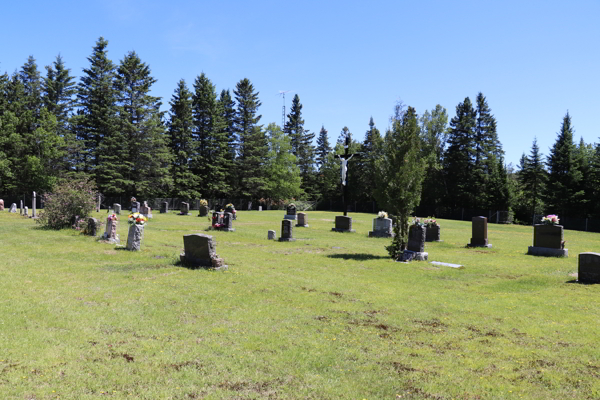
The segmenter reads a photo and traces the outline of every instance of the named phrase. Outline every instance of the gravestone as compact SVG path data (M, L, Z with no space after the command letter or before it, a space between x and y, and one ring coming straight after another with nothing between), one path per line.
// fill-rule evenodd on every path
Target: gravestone
M491 248L493 245L488 243L487 228L487 218L482 216L472 217L472 237L470 243L466 246L471 247L484 247Z
M333 230L331 231L342 232L354 232L356 231L352 229L352 218L347 216L336 216L335 219L335 227L331 229Z
M259 206L258 209L258 211L262 211L262 206Z
M20 214L23 215L24 209L23 205L23 201L21 199L20 202Z
M427 228L422 225L411 225L409 228L409 234L407 248L402 255L402 261L409 261L414 260L423 261L428 259L428 253L424 251L424 248Z
M178 215L189 215L189 203L183 202L182 201L180 209L180 214Z
M216 253L216 243L212 236L198 233L196 234L183 235L184 245L184 252L180 254L180 259L182 263L189 264L195 267L206 267L213 268L216 270L227 270L228 266L223 264L223 259L218 257Z
M201 217L206 217L208 214L208 206L206 205L200 205L199 208L199 212L198 216Z
M0 211L4 211L4 200L0 199Z
M131 209L132 213L140 212L140 203L136 201L135 201L131 203Z
M37 192L33 191L32 198L32 218L37 218L36 209L36 193Z
M563 226L557 225L536 224L534 227L533 246L529 246L527 254L543 256L568 257L568 249L564 249L563 230Z
M121 213L121 205L117 203L114 203L113 205L113 209L115 213L115 214L120 215Z
M213 228L217 229L221 227L223 223L223 212L214 211L212 217L212 224Z
M440 238L440 234L441 228L440 230L440 225L429 225L427 226L426 237L426 242L441 242Z
M295 220L297 219L296 208L297 207L293 204L289 204L286 208L286 214L284 217L284 219Z
M275 240L276 236L276 231L272 230L268 230L268 240Z
M12 203L11 207L9 212L12 213L16 213L17 211L17 207L16 203Z
M247 210L250 211L252 210L252 202L250 201L248 202L248 206Z
M133 251L139 251L141 247L141 243L143 236L145 225L139 225L135 223L130 224L128 235L126 249Z
M292 220L287 219L283 219L285 220L282 220L282 229L281 236L279 239L280 242L286 241L291 242L289 241L293 241L297 240L293 238L293 224Z
M96 212L100 212L101 204L101 196L99 192L97 198L97 203Z
M229 212L225 212L223 215L223 224L221 228L221 230L229 232L231 232L235 231L232 224L235 215Z
M578 281L582 283L600 283L600 253L589 252L579 253L578 266Z
M306 214L302 212L298 213L297 214L297 222L296 226L299 227L309 227L309 225L307 223L307 221Z
M86 231L89 236L97 236L97 231L98 223L96 218L94 218L90 217L88 220L87 229Z
M106 224L105 231L102 237L104 241L105 240L111 243L115 243L116 244L120 243L119 235L115 232L117 232L118 220L114 219L110 216L107 219Z
M168 213L168 202L165 201L161 203L161 206L160 213Z
M27 216L29 216L28 213L28 208L26 205L24 208L24 212L23 216L29 217Z
M373 218L373 230L369 232L369 237L389 238L394 236L392 229L393 224L392 223L392 219L388 218Z
M140 214L141 214L148 218L152 218L152 209L148 206L147 201L144 201L144 203L141 207L140 210Z

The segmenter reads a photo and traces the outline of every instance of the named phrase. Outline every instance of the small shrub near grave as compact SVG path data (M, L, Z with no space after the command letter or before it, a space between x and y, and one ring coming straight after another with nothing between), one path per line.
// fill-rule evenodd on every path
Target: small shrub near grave
M44 208L37 221L43 226L53 229L60 229L70 227L73 223L77 222L75 218L84 219L88 217L95 208L95 200L97 197L97 192L94 184L87 180L63 180L54 186L51 193L43 194Z

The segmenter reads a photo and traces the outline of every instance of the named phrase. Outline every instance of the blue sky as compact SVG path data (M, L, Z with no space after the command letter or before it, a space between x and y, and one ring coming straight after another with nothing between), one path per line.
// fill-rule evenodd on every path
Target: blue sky
M323 124L333 144L344 126L348 126L355 139L363 141L371 115L383 134L397 100L413 106L419 114L440 104L447 109L450 118L454 116L456 105L468 96L473 102L479 90L485 95L498 123L498 133L506 154L506 161L516 165L523 152L529 153L535 135L543 154L548 155L567 109L571 115L577 143L582 136L586 143L599 142L600 131L595 116L600 114L600 50L599 1L455 1L310 1L296 2L274 1L115 1L57 1L6 2L2 6L0 70L11 73L22 66L30 55L34 56L41 71L60 53L73 75L80 77L97 39L103 35L109 42L109 57L117 64L128 51L135 50L150 67L157 81L152 94L162 97L165 110L179 79L184 78L191 88L196 76L203 72L220 89L233 89L240 79L247 77L260 93L262 123L281 122L282 101L278 91L291 89L286 98L288 112L293 94L300 95L306 127L317 134Z

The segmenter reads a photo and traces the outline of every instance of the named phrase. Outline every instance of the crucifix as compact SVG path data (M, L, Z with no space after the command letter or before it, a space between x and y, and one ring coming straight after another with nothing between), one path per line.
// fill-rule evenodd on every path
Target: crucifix
M342 196L343 208L344 216L347 216L347 208L348 210L347 201L348 197L347 192L347 182L348 162L356 155L358 159L360 157L360 153L356 153L350 154L349 150L351 139L350 133L348 133L346 137L344 146L345 150L343 155L335 155L335 158L339 158L341 161L341 176L342 192Z

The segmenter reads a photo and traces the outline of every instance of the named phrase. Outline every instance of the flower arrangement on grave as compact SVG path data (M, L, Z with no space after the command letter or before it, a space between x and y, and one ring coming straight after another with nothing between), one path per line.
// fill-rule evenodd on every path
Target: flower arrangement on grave
M428 218L423 220L423 224L427 227L433 227L440 226L434 218L428 217Z
M217 215L213 215L212 220L212 227L215 228L219 228L223 226L223 224L218 223L218 217Z
M388 213L384 211L380 211L377 216L377 218L382 218L380 219L387 218L388 218Z
M225 206L225 211L228 212L229 212L235 215L236 213L235 206L231 203L230 203Z
M208 206L208 204L207 200L203 199L200 199L199 204L200 206L204 206L204 207Z
M418 218L413 218L411 225L416 226L424 226L425 224Z
M114 214L109 215L107 218L107 220L114 221L118 221L117 215L113 213Z
M128 222L130 225L137 224L135 225L140 225L144 226L147 221L147 219L145 216L141 214L136 212L137 213L133 213L128 216Z
M548 215L542 218L542 223L546 225L556 225L559 223L559 219L557 215Z

